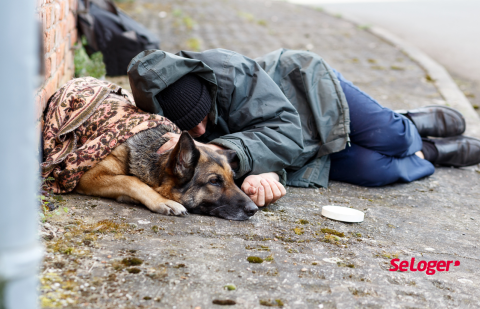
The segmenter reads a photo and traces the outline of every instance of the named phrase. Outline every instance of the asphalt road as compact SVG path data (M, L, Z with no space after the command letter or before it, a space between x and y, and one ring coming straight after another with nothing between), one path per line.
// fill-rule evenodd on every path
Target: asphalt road
M465 79L480 82L480 0L436 0L388 1L382 0L372 1L350 0L349 2L340 0L288 0L292 2L318 6L343 15L353 16L363 21L367 24L379 26L415 45L443 65L451 72Z

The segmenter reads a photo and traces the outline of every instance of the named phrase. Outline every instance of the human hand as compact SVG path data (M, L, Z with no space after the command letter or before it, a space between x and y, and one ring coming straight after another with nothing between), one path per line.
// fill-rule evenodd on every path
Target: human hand
M180 137L180 134L169 132L165 133L162 137L168 138L170 139L157 150L157 153L161 154L169 150L174 148L178 142Z
M279 179L276 173L271 172L258 175L251 175L245 178L241 188L252 200L256 205L260 207L267 206L271 203L275 202L286 194L286 190L282 184L278 181Z

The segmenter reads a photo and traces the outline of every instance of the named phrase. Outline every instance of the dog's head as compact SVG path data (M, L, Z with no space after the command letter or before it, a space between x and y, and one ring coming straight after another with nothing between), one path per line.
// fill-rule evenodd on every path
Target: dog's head
M162 185L158 189L160 194L181 204L191 213L204 214L232 220L245 220L254 215L259 208L253 202L234 182L234 173L230 165L236 157L236 153L230 150L214 151L206 147L197 147L188 132L183 132L175 148L169 153L168 158L163 163L163 170Z

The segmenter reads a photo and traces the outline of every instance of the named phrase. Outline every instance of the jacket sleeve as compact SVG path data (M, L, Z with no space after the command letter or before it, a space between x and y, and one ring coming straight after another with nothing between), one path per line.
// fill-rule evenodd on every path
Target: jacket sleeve
M215 139L210 142L236 151L240 161L237 177L241 177L250 174L258 174L268 172L278 172L292 164L296 158L303 151L303 142L300 118L295 108L288 100L277 85L255 61L236 53L232 53L228 60L223 62L223 69L214 71L217 77L218 87L217 97L219 109L219 114L226 122L231 133Z

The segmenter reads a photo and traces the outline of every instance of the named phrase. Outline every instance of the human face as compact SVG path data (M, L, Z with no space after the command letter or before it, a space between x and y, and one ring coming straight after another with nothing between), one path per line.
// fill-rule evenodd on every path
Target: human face
M206 131L207 120L208 114L198 125L188 131L189 134L194 138L196 138L202 136Z

